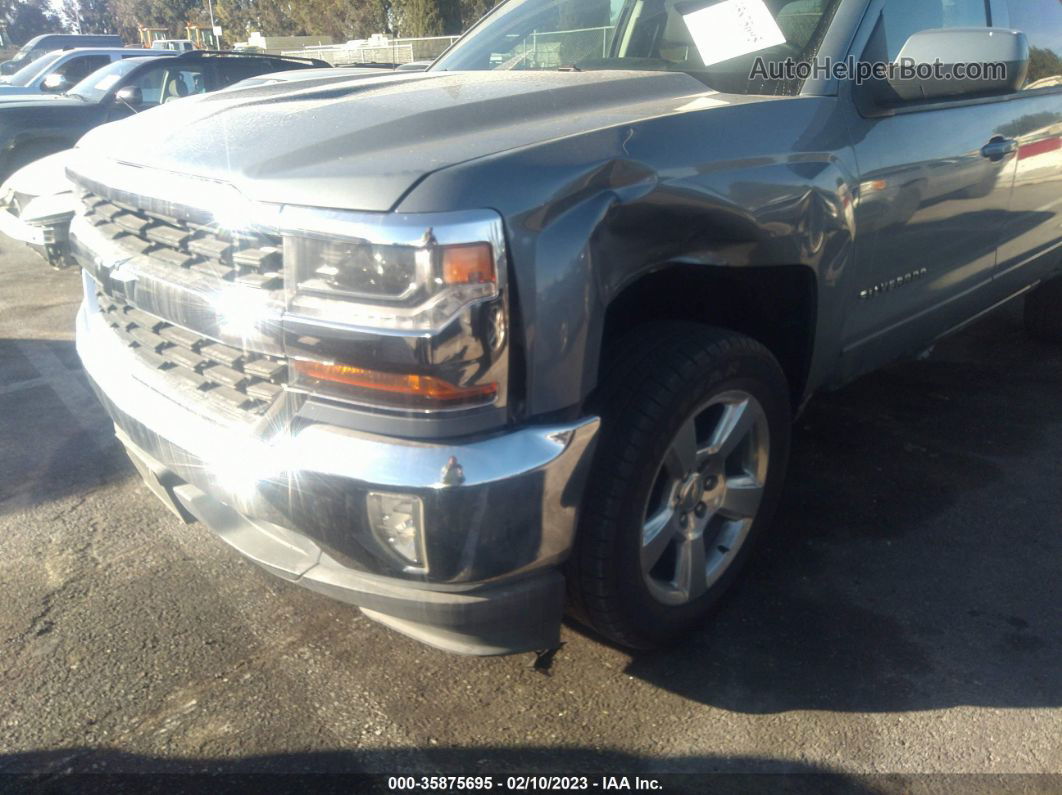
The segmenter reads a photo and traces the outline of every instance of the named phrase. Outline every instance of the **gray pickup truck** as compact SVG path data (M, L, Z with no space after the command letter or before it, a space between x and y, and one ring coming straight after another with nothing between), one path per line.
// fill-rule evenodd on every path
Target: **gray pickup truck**
M565 610L612 641L639 649L669 642L704 618L734 580L770 523L785 476L792 420L812 394L932 346L935 340L1010 299L1024 295L1029 331L1062 342L1062 3L1039 0L508 0L485 17L427 71L356 80L334 75L203 96L99 128L83 138L67 169L81 199L69 236L85 282L76 343L88 374L144 480L181 518L201 520L234 548L280 577L358 606L369 616L429 644L464 653L495 654L554 647Z

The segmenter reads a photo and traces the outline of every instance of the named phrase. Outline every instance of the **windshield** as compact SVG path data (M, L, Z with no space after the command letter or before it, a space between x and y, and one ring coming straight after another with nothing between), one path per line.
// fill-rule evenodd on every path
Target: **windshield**
M91 73L66 92L70 95L78 96L90 102L99 102L120 82L123 77L131 72L143 63L144 59L126 59L113 62Z
M817 50L841 0L507 0L437 62L431 70L574 70L617 69L685 72L720 90L741 93L796 93L800 87L792 81L776 81L752 76L755 61L809 60Z
M12 61L25 63L31 54L37 46L37 44L41 37L35 37L24 44L16 53L12 58Z
M32 61L5 79L3 83L9 85L25 87L63 55L61 51L46 54Z

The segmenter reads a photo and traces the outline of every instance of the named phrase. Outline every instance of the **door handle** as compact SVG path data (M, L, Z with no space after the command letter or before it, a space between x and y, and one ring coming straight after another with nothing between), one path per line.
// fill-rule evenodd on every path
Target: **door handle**
M1019 147L1017 140L997 136L993 139L981 149L982 156L994 162L1000 161L1017 151Z

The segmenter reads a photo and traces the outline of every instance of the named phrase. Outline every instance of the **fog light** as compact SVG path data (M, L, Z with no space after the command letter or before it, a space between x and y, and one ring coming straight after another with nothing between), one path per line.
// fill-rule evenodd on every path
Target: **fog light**
M370 525L375 535L381 542L414 568L426 570L427 566L424 544L424 534L423 505L421 499L414 495L370 492L367 497L368 516Z

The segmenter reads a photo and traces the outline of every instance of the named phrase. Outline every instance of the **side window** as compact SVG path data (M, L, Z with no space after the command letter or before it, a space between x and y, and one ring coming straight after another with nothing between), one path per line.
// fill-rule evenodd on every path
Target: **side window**
M884 49L890 62L895 60L910 36L923 30L960 27L988 27L988 19L985 0L887 0L883 14ZM1028 0L1015 0L1022 4Z
M110 57L105 55L92 55L72 58L55 70L66 78L70 85L75 84L88 75L111 62Z
M291 70L303 68L307 65L297 62L286 62L267 59L241 57L221 58L214 61L218 88L223 88L248 78L279 71Z
M159 65L140 74L126 85L138 87L142 95L141 106L151 106L159 104L161 97L161 91L164 75L164 68Z
M1030 90L1062 86L1062 0L1007 0L1009 15L1007 27L1022 31L1027 35L1030 45L1030 68L1025 89Z
M205 93L206 87L203 72L201 68L193 66L179 69L167 69L165 83L163 87L162 102L170 102L191 95Z
M235 57L226 59L216 59L215 64L216 75L218 82L218 88L223 88L247 78L270 72L284 70L285 64L244 57Z
M202 67L183 65L179 68L161 65L147 71L128 84L139 88L142 96L142 107L157 105L197 93L202 93L206 91L205 81L203 76Z

